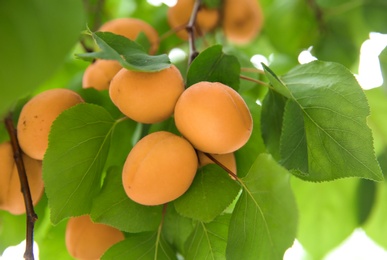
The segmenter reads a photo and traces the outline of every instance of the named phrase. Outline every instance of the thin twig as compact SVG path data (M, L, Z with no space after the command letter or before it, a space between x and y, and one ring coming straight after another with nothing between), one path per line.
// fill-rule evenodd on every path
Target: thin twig
M255 68L246 68L242 67L241 70L241 71L245 72L249 72L261 74L265 74L266 73L262 70Z
M259 84L265 86L271 86L268 83L261 81L260 80L249 77L248 76L240 75L240 78L246 80Z
M5 119L6 128L10 137L12 147L14 155L14 159L17 167L21 186L21 191L23 195L26 209L26 227L27 225L26 234L26 247L24 257L27 260L34 260L33 248L33 244L34 224L37 221L38 217L34 210L31 194L26 173L26 171L22 157L22 151L19 145L17 137L17 133L13 123L12 116L10 113Z
M236 174L233 172L223 164L212 156L212 155L208 153L204 153L206 156L218 165L223 169L236 180L239 182L240 182L240 181Z
M196 0L191 15L190 19L186 27L189 37L189 64L191 64L193 60L197 57L199 53L196 48L195 41L195 25L198 12L201 6L202 2L201 0Z

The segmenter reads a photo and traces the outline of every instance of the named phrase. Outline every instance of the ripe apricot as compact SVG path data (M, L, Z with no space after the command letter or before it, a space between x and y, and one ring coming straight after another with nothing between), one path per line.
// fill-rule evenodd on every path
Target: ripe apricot
M263 13L260 5L257 0L241 0L237 1L233 0L225 0L224 5L223 27L224 33L227 39L232 42L238 44L246 44L250 42L253 38L257 36L262 28L263 22Z
M189 21L191 16L192 11L194 6L195 0L178 0L175 6L169 8L167 14L168 22L171 28L182 28L176 32L177 36L184 40L188 40L188 34L185 28ZM203 34L207 32L212 30L217 25L219 18L219 14L218 10L214 9L209 9L204 6L202 6L198 12L195 26L197 31Z
M135 121L149 124L163 121L172 115L177 99L184 90L184 83L183 78L179 70L173 64L171 67L157 72L145 72L131 71L124 68L118 72L111 82L109 90L110 97L112 101L120 110L124 114Z
M125 239L122 232L117 229L107 225L98 223L94 223L88 215L82 215L84 216L70 218L67 223L65 237L66 248L71 256L77 259L98 260L105 252L105 251L115 244Z
M211 154L211 156L212 156L224 166L232 172L232 173L237 174L237 169L235 157L234 153L227 153L225 154ZM198 151L199 165L200 163L199 167L202 167L209 164L214 164L215 162L213 161L201 151Z
M116 74L122 67L118 61L112 60L96 60L95 62L90 64L86 69L83 75L82 84L83 88L93 88L97 90L105 90L109 89L109 86L112 79Z
M28 101L23 107L17 125L17 133L20 146L25 153L32 158L39 160L43 159L46 150L48 146L48 137L52 123L57 117L61 113L65 110L79 103L83 102L83 100L79 94L71 90L65 89L52 89L40 93Z
M140 204L147 205L158 205L166 203L175 199L182 195L190 186L195 176L198 165L198 161L196 153L191 144L185 139L169 132L163 131L158 131L150 134L141 139L132 149L127 158L123 169L122 178L124 189L129 198Z
M21 186L17 167L13 158L13 151L10 142L7 142L0 144L0 209L5 210L14 215L22 214L26 212L24 198L21 190ZM43 193L44 187L42 176L42 162L31 158L24 154L23 155L23 159L31 195L33 204L36 205L40 199Z
M156 53L158 48L159 42L159 37L158 33L151 25L144 21L138 19L132 18L118 18L109 21L103 24L99 29L99 31L107 32L111 32L125 37L133 41L136 40L140 33L144 33L148 40L151 46L150 47L149 53L152 54Z
M250 112L242 97L233 89L219 82L199 82L186 89L177 101L175 109L175 123L177 128L183 136L192 143L194 147L201 151L208 153L221 154L234 152L245 144L248 140L251 134L253 125Z

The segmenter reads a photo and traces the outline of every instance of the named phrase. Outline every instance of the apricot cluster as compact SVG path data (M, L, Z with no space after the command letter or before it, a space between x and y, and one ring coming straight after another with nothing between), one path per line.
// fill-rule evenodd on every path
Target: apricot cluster
M166 131L154 132L142 138L133 148L130 152L123 167L122 178L124 189L129 198L138 203L145 205L160 205L174 200L184 194L190 186L195 176L198 167L204 166L209 163L215 163L205 155L210 154L220 163L236 174L236 164L233 152L242 147L248 140L252 131L252 119L248 108L242 97L233 89L219 82L199 82L184 90L175 102L171 104L174 108L173 113L176 126L182 137ZM146 76L152 82L153 73ZM132 101L126 103L131 104L136 103ZM126 95L120 97L125 100Z
M259 1L255 0L242 0L238 1L232 0L225 0L220 9L211 9L202 4L197 14L194 30L196 34L201 36L219 27L221 27L226 38L231 42L238 44L247 44L259 34L262 28L263 22L263 13ZM188 34L185 29L189 21L195 4L195 0L178 0L176 4L169 8L167 15L169 26L175 30L178 37L184 40L188 40Z

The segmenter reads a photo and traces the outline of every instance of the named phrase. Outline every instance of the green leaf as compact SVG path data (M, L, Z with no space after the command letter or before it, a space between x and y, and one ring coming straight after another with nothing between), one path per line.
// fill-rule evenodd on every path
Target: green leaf
M128 232L137 233L147 231L153 231L157 229L161 220L162 212L162 206L143 206L129 199L124 190L122 183L122 172L121 168L116 167L108 171L106 178L105 176L104 184L100 192L93 201L91 212L92 219L97 222L107 224L123 231Z
M4 250L9 246L15 245L19 243L25 239L26 219L26 215L24 214L18 216L12 215L6 211L0 209L0 256Z
M281 163L299 177L311 181L325 181L352 176L361 177L378 181L384 179L374 153L372 133L367 124L367 118L370 113L366 97L353 75L343 65L327 62L315 61L310 63L296 67L282 78L283 85L272 84L275 90L282 94L284 86L291 95L288 102L284 116L283 126L280 147Z
M83 6L82 2L75 0L64 1L60 0L44 1L46 0L20 0L18 1L0 1L0 35L2 35L2 39L0 43L0 93L0 116L1 118L4 114L17 99L29 94L51 76L52 76L64 61L71 49L77 41L80 33L84 26L84 19Z
M240 65L238 59L234 56L225 54L222 50L222 45L214 45L201 52L194 60L191 64L187 74L187 85L188 87L196 83L203 81L216 82L220 82L238 91L239 85Z
M185 243L189 236L196 226L196 221L189 218L184 217L177 213L175 208L172 204L168 204L166 212L164 219L162 232L167 242L175 248L180 254L185 255Z
M240 187L222 168L215 164L210 164L198 169L195 178L188 191L174 201L174 205L178 213L183 216L204 222L210 222L223 212L232 202L237 195L240 189Z
M227 259L265 259L278 260L282 259L286 249L292 246L296 234L297 224L297 209L289 181L290 174L283 168L268 154L261 154L257 158L246 177L242 178L243 191L235 207L231 218L228 237L227 251Z
M108 154L111 133L114 126L114 122L109 113L103 108L95 105L87 104L79 104L63 112L53 123L49 137L49 145L43 161L43 177L45 185L45 189L49 202L49 206L51 210L51 220L55 224L67 217L74 216L78 216L90 212L93 198L99 193L101 180L102 171Z
M269 90L264 99L262 103L261 127L262 137L266 146L268 151L272 154L275 159L279 160L280 156L280 139L282 127L284 110L285 108L286 98L283 96L271 90Z
M209 223L198 222L195 228L189 237L186 243L186 250L185 259L189 260L202 259L211 259L215 260L226 259L226 247L227 243L228 227L230 220L230 214L229 214L219 216L211 222Z
M387 109L387 93L385 89L381 87L365 91L370 107L371 111L371 115L369 116L367 121L373 132L373 136L375 140L374 145L375 143L375 149L377 153L383 152L387 145L387 121L385 117Z
M363 9L362 7L364 17L364 21L368 26L370 31L374 32L387 33L387 30L385 25L387 22L386 12L387 8L387 2L383 0L374 0L370 1L365 1L364 4Z
M306 182L297 178L292 178L291 184L296 197L299 213L299 224L297 238L308 253L312 255L315 259L323 259L324 255L344 241L354 230L358 225L356 196L359 180L354 178L350 179L349 178L337 180L330 182L316 183Z
M261 108L256 102L256 100L249 98L244 98L248 106L252 116L253 120L253 130L249 139L247 143L241 148L234 152L237 164L237 175L240 177L244 177L248 172L251 166L254 162L260 153L266 152L266 148L262 139L261 128Z
M158 236L158 233L152 232L144 232L146 233L129 234L124 241L122 241L114 245L102 256L101 260L113 260L117 259L134 260L142 259L145 260L169 260L176 259L175 253L169 244L165 240L162 236Z
M265 74L269 80L271 85L276 92L287 98L291 98L291 93L287 88L285 85L277 75L268 67L264 64L262 64L263 68L264 68Z
M91 33L94 39L102 51L90 53L77 54L78 57L85 59L90 59L95 58L99 59L116 60L125 68L131 70L149 72L162 70L171 66L168 56L165 54L154 56L147 54L145 50L137 43L123 36L108 32L94 32L96 33Z

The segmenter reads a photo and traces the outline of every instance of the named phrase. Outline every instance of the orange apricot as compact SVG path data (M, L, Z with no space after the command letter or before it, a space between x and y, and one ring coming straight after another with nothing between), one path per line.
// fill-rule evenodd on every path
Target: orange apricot
M109 90L110 97L113 103L118 107L121 112L130 118L138 122L150 124L163 121L173 114L174 107L178 98L184 90L184 80L179 70L173 64L171 67L157 72L141 72L128 70L124 68L120 70L111 82Z
M169 132L163 131L159 131L150 134L141 139L133 148L129 154L124 165L122 176L122 180L125 191L129 198L140 204L147 205L160 205L176 199L187 191L193 181L198 165L198 161L196 153L191 144L185 139Z
M263 13L259 1L255 0L241 0L237 1L233 0L225 0L224 4L223 27L224 33L227 39L232 42L236 44L247 44L257 36L261 30L263 25Z
M118 61L112 60L96 60L95 62L90 64L86 69L83 75L82 84L83 88L93 88L97 90L105 90L109 89L109 86L112 79L122 67Z
M32 158L39 160L43 160L44 155L48 145L48 137L52 123L63 111L79 103L84 102L80 95L71 90L65 89L51 89L40 93L28 101L23 107L17 125L17 133L20 146L25 153Z
M21 186L17 167L14 160L12 147L10 142L5 142L0 145L0 209L5 210L14 215L19 215L26 212L24 198L21 190ZM27 177L33 205L36 205L40 199L43 193L44 187L42 176L42 162L31 158L24 154L22 155Z
M235 157L234 153L227 153L225 154L211 154L211 156L212 156L224 166L228 169L235 174L237 174L237 169ZM215 164L215 162L213 161L201 151L198 151L199 164L199 168L209 164Z
M185 138L190 141L195 148L206 153L220 154L231 153L242 147L248 140L251 134L253 125L250 112L242 97L233 89L219 82L207 82L203 81L195 84L186 89L177 101L174 114L176 127Z
M156 53L158 48L159 42L159 37L158 33L151 25L146 22L139 19L131 18L118 18L109 21L103 24L99 29L99 31L107 32L111 32L125 37L133 41L136 40L140 33L144 33L148 40L151 46L150 47L149 53L152 54Z
M120 230L107 225L93 222L88 214L83 216L70 218L67 223L65 235L65 243L68 251L71 256L77 259L92 260L96 260L101 258L105 251L115 244L125 239L124 236Z
M167 17L170 27L176 29L181 29L176 32L177 36L184 40L188 40L188 34L185 28L189 21L194 5L195 0L178 0L176 4L168 9ZM198 12L196 20L196 30L203 34L215 28L218 22L219 18L219 13L217 9L209 9L204 6L202 6Z

